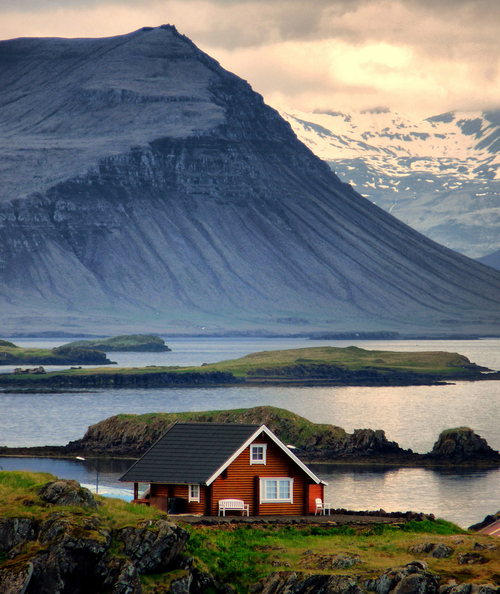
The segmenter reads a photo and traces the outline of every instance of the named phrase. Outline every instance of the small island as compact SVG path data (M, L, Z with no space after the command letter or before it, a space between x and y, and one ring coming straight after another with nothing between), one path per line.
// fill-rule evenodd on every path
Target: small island
M92 350L96 350L104 352L166 352L172 350L166 345L164 340L157 336L149 335L122 335L114 337L89 340L84 340L76 341L63 345L65 347L78 348Z
M91 351L79 348L67 346L63 346L51 349L37 348L22 348L9 341L0 340L0 365L34 365L38 366L45 365L105 365L114 364L106 356L104 352L98 351Z
M74 389L102 387L119 388L142 388L165 387L267 385L292 386L386 386L433 385L454 381L475 381L499 379L499 374L470 362L468 358L457 353L437 352L406 352L372 351L352 346L347 348L319 347L258 352L237 359L203 365L198 367L150 366L142 368L121 368L73 369L38 375L22 376L0 375L0 386L11 389L29 386L39 389L66 388ZM99 352L80 348L63 346L59 348L78 348L84 352Z

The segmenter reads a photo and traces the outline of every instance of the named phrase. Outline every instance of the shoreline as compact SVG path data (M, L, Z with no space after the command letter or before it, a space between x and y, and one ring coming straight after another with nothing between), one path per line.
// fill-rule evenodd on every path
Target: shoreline
M414 454L366 456L323 457L309 460L306 456L298 455L302 462L308 466L383 466L397 468L425 468L430 470L447 468L468 469L472 468L485 469L495 469L500 468L500 460L480 458L475 460L462 460L462 461L432 458L428 453L424 454L412 453ZM82 448L73 449L70 444L64 446L0 447L0 458L46 458L71 460L78 456L83 456L90 459L104 460L108 459L131 460L138 460L143 453L122 452L102 453L102 451Z
M475 372L464 374L449 375L438 377L425 374L388 370L369 369L351 372L347 378L331 377L287 377L283 378L269 377L238 377L229 372L177 372L169 371L163 372L121 373L112 371L105 373L88 373L84 375L71 374L63 375L58 372L42 375L27 375L0 374L0 393L78 392L94 388L112 389L155 388L196 388L201 386L218 388L223 387L262 387L266 386L283 387L344 387L427 386L452 385L457 382L500 381L500 372L481 373Z

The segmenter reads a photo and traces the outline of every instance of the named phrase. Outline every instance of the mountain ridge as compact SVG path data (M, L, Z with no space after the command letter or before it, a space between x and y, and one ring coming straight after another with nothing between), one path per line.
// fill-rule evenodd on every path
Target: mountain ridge
M15 40L0 43L0 56L11 53L0 72L0 128L4 140L0 149L1 176L7 180L0 203L0 294L6 331L54 329L93 331L97 325L108 334L144 332L219 330L373 330L388 329L489 332L500 327L500 274L430 241L359 195L295 137L291 127L244 81L224 69L171 26L143 29L127 35L96 40ZM30 174L37 167L43 171L35 191ZM34 47L44 67L31 62ZM67 167L66 177L58 178L58 172Z

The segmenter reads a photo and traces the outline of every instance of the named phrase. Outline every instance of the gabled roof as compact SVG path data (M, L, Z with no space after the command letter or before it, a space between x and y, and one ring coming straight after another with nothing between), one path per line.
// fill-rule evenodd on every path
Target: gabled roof
M315 483L323 482L289 450L265 425L226 423L175 423L119 480L125 482L211 484L232 462L247 447L263 432L271 438Z

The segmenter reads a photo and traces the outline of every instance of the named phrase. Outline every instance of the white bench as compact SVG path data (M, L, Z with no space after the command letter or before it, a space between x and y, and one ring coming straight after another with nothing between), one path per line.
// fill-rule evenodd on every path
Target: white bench
M219 500L219 505L218 509L219 511L218 515L220 516L222 511L222 515L225 516L226 510L231 511L242 511L242 515L247 514L245 515L249 516L249 504L245 504L243 500L233 499L225 499L223 500Z

